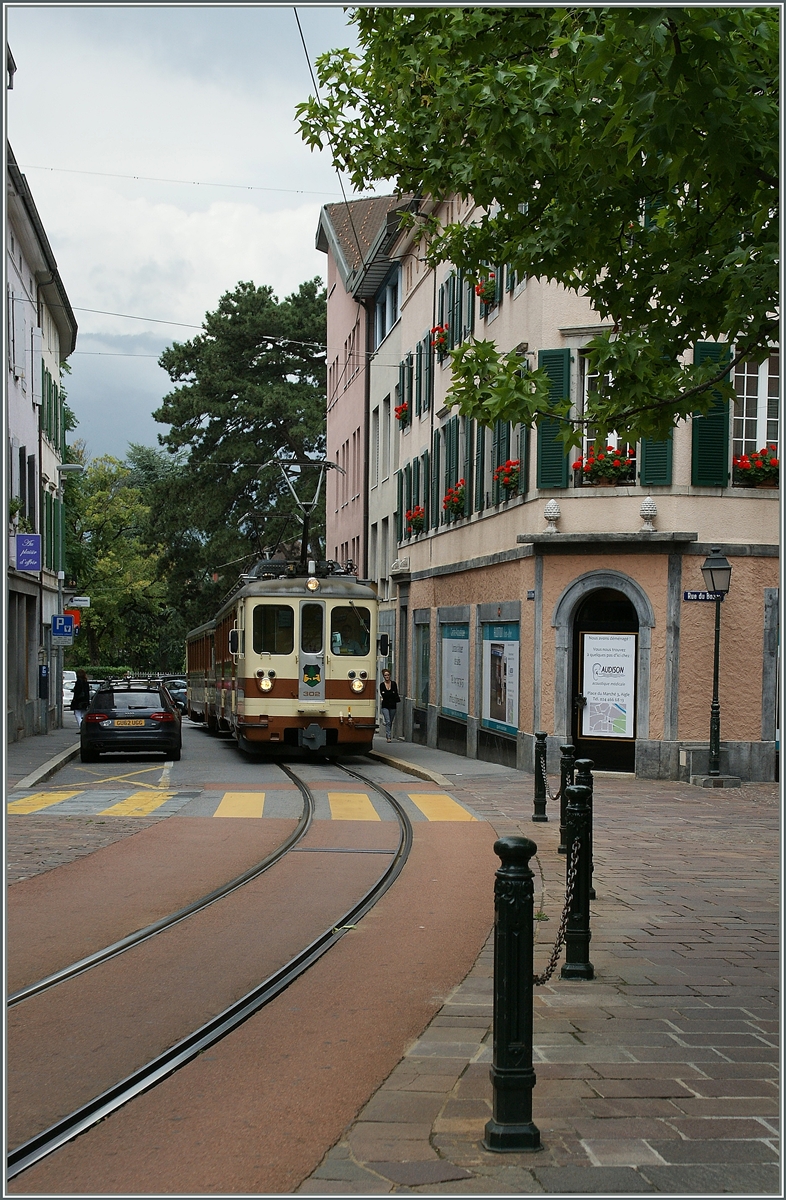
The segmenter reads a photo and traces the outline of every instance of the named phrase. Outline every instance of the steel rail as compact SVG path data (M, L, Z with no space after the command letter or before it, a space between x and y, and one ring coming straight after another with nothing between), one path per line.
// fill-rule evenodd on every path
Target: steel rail
M377 790L390 804L398 819L400 831L399 844L390 863L377 881L352 908L297 955L255 988L208 1022L154 1059L50 1127L9 1152L7 1160L7 1180L11 1180L133 1099L162 1081L199 1054L226 1036L279 995L336 944L373 906L395 881L407 860L413 841L412 825L402 805L386 789L341 765L341 769ZM302 791L310 789L288 768L283 768Z
M208 907L264 873L300 842L309 829L314 817L313 794L284 765L276 764L295 782L302 794L304 802L302 814L295 829L279 846L256 865L188 905L97 951L9 995L6 1002L9 1008L95 967L117 956Z

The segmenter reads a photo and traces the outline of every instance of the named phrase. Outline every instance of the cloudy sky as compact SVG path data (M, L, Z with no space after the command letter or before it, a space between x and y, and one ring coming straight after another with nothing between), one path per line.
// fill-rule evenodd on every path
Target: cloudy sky
M150 415L171 385L156 361L165 345L194 336L204 316L240 279L271 285L281 298L325 270L325 257L313 248L320 207L341 198L338 179L327 155L312 153L297 135L293 107L313 90L293 8L267 6L147 7L11 4L6 7L8 41L18 69L8 98L7 135L30 186L80 328L67 389L80 425L73 436L85 438L90 453L124 457L129 441L155 446L162 427ZM310 58L332 47L356 44L341 7L301 6L298 11ZM104 316L90 309L129 316Z

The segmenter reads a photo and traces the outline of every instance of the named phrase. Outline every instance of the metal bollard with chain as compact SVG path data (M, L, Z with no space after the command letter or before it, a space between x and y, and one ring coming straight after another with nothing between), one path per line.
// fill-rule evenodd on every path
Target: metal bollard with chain
M548 783L546 774L547 734L539 730L535 735L534 760L535 771L533 800L534 808L532 822L544 822L549 821L546 812L546 799L548 791Z
M587 759L576 760L576 783L589 789L588 805L589 809L589 825L588 829L589 835L588 855L589 863L589 880L590 886L589 899L596 899L596 894L593 884L593 873L594 869L593 852L594 793L594 783L592 774L593 760Z
M566 789L574 783L575 755L575 749L570 743L560 746L561 756L560 811L560 841L558 847L558 853L567 853L567 839L566 810L567 806Z
M533 976L533 982L535 986L541 986L549 981L558 964L562 949L565 943L568 920L578 872L580 845L580 839L575 839L573 844L566 877L566 892L565 901L552 953L546 968L542 974Z
M590 931L589 788L577 784L567 788L568 862L573 860L573 846L577 840L581 843L577 858L577 875L569 908L565 940L566 960L561 970L561 979L594 979L594 969L589 957Z

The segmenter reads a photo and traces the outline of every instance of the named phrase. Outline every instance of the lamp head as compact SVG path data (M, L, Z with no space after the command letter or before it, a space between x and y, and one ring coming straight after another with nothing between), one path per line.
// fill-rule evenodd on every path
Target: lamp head
M707 590L725 594L729 592L732 567L727 559L721 553L719 548L713 548L701 568Z

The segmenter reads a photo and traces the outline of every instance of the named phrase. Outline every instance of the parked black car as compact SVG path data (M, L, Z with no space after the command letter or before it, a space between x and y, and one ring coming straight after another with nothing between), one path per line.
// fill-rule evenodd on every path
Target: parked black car
M100 753L110 751L161 751L174 762L180 759L182 742L181 715L166 687L159 685L136 685L125 683L102 685L93 697L80 729L81 762L96 762Z

